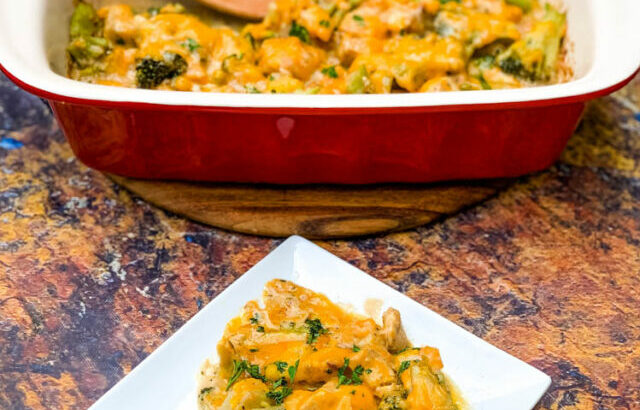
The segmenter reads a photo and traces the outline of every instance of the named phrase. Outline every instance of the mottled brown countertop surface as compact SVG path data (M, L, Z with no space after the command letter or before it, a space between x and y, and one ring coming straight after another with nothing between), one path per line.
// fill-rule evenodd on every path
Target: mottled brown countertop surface
M640 77L619 93L590 104L583 122L558 164L548 171L521 179L490 201L441 222L406 233L361 240L321 242L321 246L380 279L484 339L548 373L554 382L538 406L543 409L640 409ZM150 206L78 162L50 117L47 107L0 78L0 408L86 408L156 348L210 300L280 243L276 240L234 234L198 225Z

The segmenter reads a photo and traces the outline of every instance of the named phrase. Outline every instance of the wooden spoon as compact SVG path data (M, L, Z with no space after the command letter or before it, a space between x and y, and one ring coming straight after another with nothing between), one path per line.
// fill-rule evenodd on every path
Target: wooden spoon
M269 5L272 0L197 0L204 4L220 11L240 17L244 18L257 20L265 17L267 13Z

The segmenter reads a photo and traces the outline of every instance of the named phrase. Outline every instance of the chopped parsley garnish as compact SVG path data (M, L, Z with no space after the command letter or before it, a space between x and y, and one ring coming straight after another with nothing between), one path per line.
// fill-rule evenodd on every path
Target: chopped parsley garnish
M253 378L261 380L265 380L264 376L261 375L259 365L254 365L248 364L246 370L249 375Z
M342 367L338 369L338 387L341 385L359 385L363 383L361 377L365 370L361 365L356 366L354 369L350 369L349 364L350 360L348 358L344 358L344 362ZM369 368L366 373L368 374L370 373ZM350 376L348 375L350 372Z
M259 320L259 316L256 312L253 317L250 318L250 323L253 324L257 324Z
M304 26L300 25L294 20L293 22L292 20L292 25L290 30L289 33L290 36L294 36L299 38L302 42L309 44L311 43L310 38L309 32L308 31Z
M293 390L289 385L293 386L294 381L295 377L299 364L299 360L297 360L294 366L288 366L288 373L290 378L289 382L283 377L274 382L271 387L270 391L266 393L267 397L272 400L278 405L282 404L285 398L292 394ZM284 367L281 371L282 364L286 368L287 362L276 362L276 367L277 365L279 371L283 373Z
M181 42L181 46L187 49L191 52L193 52L202 46L195 40L192 38L188 38L187 40L182 43Z
M299 360L297 360L294 366L290 366L288 369L288 373L290 377L290 381L292 385L293 384L297 371L299 364Z
M272 400L278 405L282 404L285 398L292 394L292 389L287 386L281 386L273 390L268 391L266 394L267 398Z
M362 382L361 377L364 371L364 369L361 365L357 365L355 369L353 369L351 380L351 384L355 385L359 385L363 383Z
M319 22L320 26L327 28L331 27L330 26L330 21L326 20L325 21L324 19Z
M252 348L248 350L253 353L254 353L259 351L260 350L256 348Z
M324 328L320 320L321 319L306 319L305 322L308 334L307 337L307 344L312 344L317 341L318 337L321 335L328 333L328 329Z
M361 350L359 346L358 348L358 346L354 344L352 348L353 351L355 352L359 352Z
M264 327L262 326L257 326L256 330L261 333L264 333L265 331Z
M322 74L323 74L331 78L338 78L338 76L335 66L329 66L327 67L326 67L321 70Z
M277 369L280 373L284 373L284 372L288 367L288 363L283 361L277 361L274 363Z
M345 377L345 372L348 368L349 364L349 360L348 358L344 358L344 362L342 367L338 369L338 387L344 384L348 384L348 380L349 380L346 375Z
M260 374L260 369L258 365L251 365L248 361L244 360L233 360L233 368L231 377L230 377L226 388L227 392L233 384L242 376L245 371L253 378L265 381L265 377Z
M152 7L147 10L150 16L153 17L157 16L160 12L160 8L156 7Z
M399 375L410 367L410 361L402 361L402 362L398 370L398 375Z
M409 350L420 350L419 348L413 347L406 347L404 348L397 353L398 354L404 353L405 352Z
M362 16L358 15L353 15L352 17L354 21L356 21L360 26L364 26L365 24L364 18Z

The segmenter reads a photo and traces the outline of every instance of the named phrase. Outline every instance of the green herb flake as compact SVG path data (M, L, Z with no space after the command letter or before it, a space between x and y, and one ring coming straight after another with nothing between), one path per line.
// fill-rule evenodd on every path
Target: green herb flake
M230 377L226 388L227 392L233 384L240 378L244 371L246 367L247 363L246 361L238 361L234 360L233 363L233 368L231 377Z
M338 383L337 388L341 385L349 384L349 380L350 380L345 374L346 370L349 368L349 364L350 360L348 358L344 358L343 366L338 369Z
M402 362L398 370L398 376L410 367L410 361L402 361Z
M364 368L360 365L358 365L354 370L353 368L351 379L351 383L349 384L358 385L362 384L362 381L361 377L364 371Z
M284 372L288 367L288 363L283 361L277 361L273 364L275 364L277 369L280 373L284 373Z
M325 67L321 70L322 74L334 79L338 78L338 74L335 68L335 66L327 66L329 67Z
M253 317L250 318L250 323L253 324L257 324L259 321L259 314L257 313L255 313Z
M201 47L199 43L195 40L192 38L188 38L187 40L182 43L181 42L181 46L187 49L191 52L195 51Z
M156 7L151 7L146 11L149 13L150 17L154 17L160 14L160 8Z
M354 344L352 348L352 349L354 352L358 352L362 349L361 348Z
M361 26L365 26L365 22L363 17L359 15L353 15L352 17L354 21L355 21Z
M261 375L259 365L247 365L246 371L251 377L257 379L265 381L264 380L264 376Z
M297 37L303 42L309 44L311 43L310 36L308 31L304 26L300 25L294 20L293 19L292 24L289 32L289 36L292 36Z
M330 26L330 21L326 20L325 21L324 19L319 22L320 26L327 28L331 27Z
M318 337L321 335L328 333L328 329L324 328L319 318L315 319L306 319L305 322L308 334L307 337L307 344L312 344L317 341Z
M245 360L233 360L233 368L231 377L230 377L226 388L227 392L235 382L246 372L253 378L265 381L265 377L261 375L259 365L254 365Z
M265 331L264 327L262 326L257 326L256 331L262 333L266 332ZM247 87L250 93L259 93L259 91L253 91L248 88L253 86L249 86ZM254 87L253 87L254 89L256 88Z
M288 373L290 377L290 383L293 385L298 368L299 364L299 360L297 360L294 365L295 366L290 366L288 369Z
M397 353L398 354L400 354L410 350L420 350L419 348L413 347L406 347L404 348Z
M276 389L268 391L266 394L267 398L268 398L274 401L276 405L280 405L283 403L285 398L292 394L292 389L287 386L281 386Z

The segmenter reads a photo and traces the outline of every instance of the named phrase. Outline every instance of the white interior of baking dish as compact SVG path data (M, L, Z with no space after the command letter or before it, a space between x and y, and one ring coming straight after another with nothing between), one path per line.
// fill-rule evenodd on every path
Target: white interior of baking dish
M640 19L640 0L564 0L568 13L569 39L575 74L574 80L563 84L521 89L465 92L363 95L236 94L200 93L130 89L87 84L65 78L65 48L68 38L68 24L72 9L73 0L30 0L26 1L0 0L0 64L12 75L27 85L50 94L79 99L118 102L135 102L168 105L226 107L358 108L377 107L414 107L489 104L550 100L589 94L610 88L629 78L640 67L640 30L637 26ZM128 0L127 3L143 7L164 3L160 0ZM184 4L190 7L194 6L193 0L185 0ZM94 0L97 4L111 2L115 0Z

